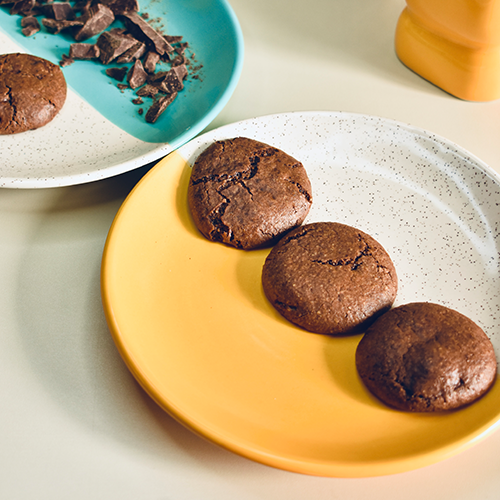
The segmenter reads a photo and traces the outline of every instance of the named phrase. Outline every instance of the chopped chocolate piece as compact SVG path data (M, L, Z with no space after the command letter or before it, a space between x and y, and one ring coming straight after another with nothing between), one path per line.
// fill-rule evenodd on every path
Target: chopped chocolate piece
M24 36L28 37L33 35L39 32L40 30L40 25L37 27L33 25L31 25L26 27L25 27L21 30Z
M127 12L138 11L139 9L139 5L137 0L99 0L99 4L100 3L108 7L112 10L115 15L119 15Z
M98 38L96 44L100 50L100 59L103 64L108 64L133 46L136 42L133 38L122 34L109 31L111 32L103 32Z
M147 41L153 44L156 50L160 55L173 52L174 48L166 41L164 37L160 34L136 12L127 12L122 15L127 20L126 23L131 33L138 39Z
M156 65L160 59L160 56L154 51L149 51L146 55L145 59L144 60L144 64L143 64L146 71L146 72L150 73L154 73L156 68Z
M46 27L48 31L54 34L58 34L62 31L70 28L82 26L82 21L78 19L74 20L58 20L47 18L42 18L42 24Z
M145 118L148 123L154 123L158 118L173 101L177 95L177 93L173 93L175 94L164 95L155 100L151 107L148 110Z
M22 33L26 36L30 36L38 32L41 28L39 23L35 16L28 16L21 19L21 21Z
M181 55L177 55L175 58L170 61L170 63L172 67L177 66L184 65L188 64L189 61L188 60L185 56Z
M132 100L132 103L137 105L142 104L143 104L144 100L143 102L142 98L138 97L138 98Z
M112 67L114 68L109 68L105 71L108 76L116 80L121 81L124 79L128 69L127 67L117 68L119 67Z
M170 94L178 91L184 89L183 80L187 75L187 71L186 66L180 65L173 68L167 72L160 73L162 75L161 79L155 79L154 82L162 92Z
M138 110L138 114L140 115L143 115L144 111L143 108L141 108Z
M158 87L155 86L150 84L147 84L142 87L136 91L136 94L141 97L154 97L159 91Z
M134 64L130 69L127 76L127 80L131 89L135 89L143 85L146 81L147 75L140 60L136 60Z
M164 37L168 43L172 44L181 42L183 38L183 36L165 35L164 36Z
M172 69L171 71L174 71L177 75L179 79L184 80L185 80L188 74L188 71L186 65L179 65Z
M140 41L136 41L131 47L118 57L116 61L121 64L130 62L139 59L143 56L146 51L146 45Z
M109 33L117 35L123 35L127 34L127 30L123 28L120 28L116 27L109 30Z
M73 5L73 9L76 13L77 12L87 11L92 3L92 0L77 0Z
M74 36L75 40L82 41L94 36L106 29L115 19L113 12L107 6L100 4L90 7L82 16L85 20L85 22L81 29L76 32Z
M128 87L128 85L119 83L118 85L117 83L117 87L123 92L123 90L127 89Z
M99 56L100 50L98 46L94 44L86 43L72 43L70 47L69 57L75 59L81 60L98 58Z
M71 5L69 2L51 2L43 6L43 12L47 17L52 18L58 20L75 20L75 14Z
M23 12L22 15L26 17L43 15L43 11L42 6L37 0L35 0L34 4L31 10L27 12Z
M35 0L21 0L19 1L18 1L11 7L10 12L11 15L18 15L16 14L26 15L31 12L35 4Z
M182 43L180 43L175 49L175 50L178 54L183 55L185 51L189 48L189 44L186 42Z
M64 67L68 66L73 63L74 63L74 59L71 58L67 55L63 54L62 57L61 61L59 63L60 67Z

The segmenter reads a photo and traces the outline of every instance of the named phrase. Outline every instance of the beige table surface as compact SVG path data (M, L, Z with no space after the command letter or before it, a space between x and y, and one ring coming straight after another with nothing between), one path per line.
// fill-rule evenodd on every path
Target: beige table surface
M35 190L0 190L0 496L1 500L117 499L121 500L326 499L372 500L421 499L483 500L500 498L500 436L498 432L457 457L423 469L394 476L366 479L338 479L310 477L278 470L243 459L193 435L160 410L137 385L119 357L106 326L100 300L99 283L100 260L107 231L123 199L146 170L142 169L113 179L72 187ZM404 0L235 0L231 2L241 24L245 39L245 64L236 92L210 128L259 115L300 110L348 111L383 116L424 128L459 144L500 172L500 101L480 104L458 101L409 71L396 58L393 47L394 28Z

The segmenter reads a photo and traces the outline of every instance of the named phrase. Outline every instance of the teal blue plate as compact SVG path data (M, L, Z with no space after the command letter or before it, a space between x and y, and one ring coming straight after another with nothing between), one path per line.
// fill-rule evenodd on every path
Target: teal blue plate
M217 115L227 102L236 87L243 64L243 36L236 16L226 0L140 0L140 12L148 14L153 26L161 26L161 31L170 35L181 35L189 45L187 54L191 58L191 74L177 98L154 124L149 124L138 113L139 107L131 102L136 96L131 89L119 90L116 81L110 79L105 73L107 66L91 61L77 61L62 69L70 89L107 120L137 140L151 144L151 154L143 154L144 148L140 148L145 161L153 161L190 140L205 128ZM33 37L26 37L21 33L20 15L10 16L8 7L2 6L0 10L0 31L23 50L58 64L63 55L69 53L69 45L74 41L70 35L65 34L53 35L43 29ZM18 173L13 177L0 171L0 186L2 178L8 177L7 185L28 179L22 179L23 175ZM112 26L123 26L118 20ZM86 41L92 43L97 37ZM38 183L25 182L25 185ZM102 164L97 167L102 171ZM1 52L12 52L5 49ZM90 175L92 181L95 176Z

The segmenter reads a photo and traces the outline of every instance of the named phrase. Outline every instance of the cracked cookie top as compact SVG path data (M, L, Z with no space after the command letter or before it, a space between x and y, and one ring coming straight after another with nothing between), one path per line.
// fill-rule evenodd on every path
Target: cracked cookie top
M67 90L65 78L60 68L49 61L29 54L19 53L0 55L0 135L13 134L39 128L52 120L64 105Z
M210 240L247 250L271 246L284 234L302 223L309 211L312 201L311 186L304 165L284 152L272 146L244 137L217 141L204 150L197 159L193 167L188 189L188 202L195 224L203 235Z
M266 296L280 314L293 323L311 332L326 334L351 334L366 328L374 319L392 306L397 292L397 275L391 259L383 247L371 236L351 226L332 222L320 222L301 226L288 234L272 249L265 262L262 273L262 283Z
M378 319L367 331L358 345L356 356L356 364L360 377L368 389L383 402L391 407L404 411L427 412L453 410L473 402L487 392L496 378L497 366L494 350L490 340L481 328L470 319L456 311L437 304L421 302L403 305L393 309Z

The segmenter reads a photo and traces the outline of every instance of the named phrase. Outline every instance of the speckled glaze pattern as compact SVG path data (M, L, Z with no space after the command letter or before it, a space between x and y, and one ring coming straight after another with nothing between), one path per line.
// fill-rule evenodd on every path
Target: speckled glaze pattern
M492 340L498 357L500 352L500 283L499 276L500 224L500 178L492 169L460 147L429 132L401 123L378 117L339 112L297 112L261 117L225 126L194 139L178 150L192 164L201 151L215 140L239 136L245 136L274 145L303 162L311 181L314 201L306 222L335 221L354 226L371 235L383 245L395 264L399 279L399 290L395 305L418 301L435 302L455 309L477 322Z

